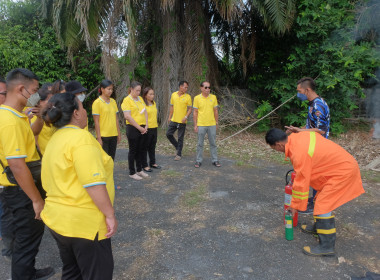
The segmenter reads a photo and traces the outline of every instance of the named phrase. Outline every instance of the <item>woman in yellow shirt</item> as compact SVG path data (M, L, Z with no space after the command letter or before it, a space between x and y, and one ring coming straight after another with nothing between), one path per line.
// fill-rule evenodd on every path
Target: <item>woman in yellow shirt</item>
M148 116L145 103L141 97L139 96L141 91L141 83L135 81L131 83L129 96L125 97L121 106L127 123L126 131L129 147L128 160L129 164L130 178L136 180L140 180L144 177L149 177L149 175L142 170L142 166L143 148L145 144L148 127Z
M146 105L146 109L148 114L148 124L149 128L148 129L146 143L144 147L144 151L143 155L142 164L144 171L148 172L152 172L151 168L160 169L161 167L157 165L155 155L155 151L157 140L157 129L158 125L157 120L157 109L156 104L154 101L155 94L153 88L147 87L143 89L142 97ZM147 154L149 154L149 158L150 162L148 167Z
M119 122L117 116L118 110L116 102L111 96L113 92L113 85L112 81L105 79L100 84L99 92L101 94L98 99L95 100L92 105L92 113L94 121L97 139L102 146L105 152L112 157L113 161L115 158L117 144L120 143L121 136L120 133Z
M42 163L42 183L47 195L41 217L45 224L50 230L58 246L63 264L62 279L112 280L113 271L113 258L110 237L114 235L118 224L114 213L113 202L114 198L113 161L103 150L100 145L90 133L83 129L87 124L87 114L82 104L74 94L68 93L63 93L52 96L42 114L45 122L52 124L57 130L52 136L46 148Z

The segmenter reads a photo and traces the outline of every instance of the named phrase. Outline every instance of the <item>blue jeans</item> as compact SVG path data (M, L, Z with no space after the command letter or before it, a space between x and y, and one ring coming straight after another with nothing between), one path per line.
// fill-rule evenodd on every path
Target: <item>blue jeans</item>
M210 150L212 162L214 162L218 161L217 152L217 148L215 140L216 140L216 126L198 126L198 140L196 156L196 162L202 163L203 159L203 154L204 140L206 133L208 136L208 138L210 146Z

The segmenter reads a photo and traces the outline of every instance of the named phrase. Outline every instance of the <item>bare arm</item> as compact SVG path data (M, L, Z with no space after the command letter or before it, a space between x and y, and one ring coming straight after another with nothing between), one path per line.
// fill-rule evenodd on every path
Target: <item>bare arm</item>
M118 133L117 143L120 143L121 139L120 126L118 117L118 113L116 116L116 125Z
M216 123L216 128L218 128L218 107L216 107L218 106L214 107L214 115Z
M198 131L197 121L198 115L198 109L194 108L193 113L194 130L197 134Z
M102 142L100 130L100 125L99 121L100 117L99 115L93 115L94 122L95 126L96 136L97 139L100 144L101 146L102 144Z
M42 118L38 116L36 120L31 124L31 128L33 132L34 135L37 136L39 135L43 127L44 123L43 119Z
M131 113L130 111L125 111L124 113L123 111L125 119L133 126L139 130L142 134L146 133L146 129L142 127L132 118Z
M146 122L145 129L148 130L148 115L147 110L144 111Z
M91 198L100 211L104 214L106 222L108 232L105 236L108 238L112 237L116 232L118 224L118 223L115 216L113 207L110 199L105 185L95 185L97 186L93 186L86 188L86 189Z
M30 171L25 162L25 158L17 158L13 159L7 159L10 168L18 184L25 193L30 199L32 201L35 214L35 219L40 219L40 214L44 207L44 201L41 196L35 184L32 176Z
M190 114L191 114L192 108L191 106L188 106L188 108L187 112L185 116L182 120L182 123L186 123Z

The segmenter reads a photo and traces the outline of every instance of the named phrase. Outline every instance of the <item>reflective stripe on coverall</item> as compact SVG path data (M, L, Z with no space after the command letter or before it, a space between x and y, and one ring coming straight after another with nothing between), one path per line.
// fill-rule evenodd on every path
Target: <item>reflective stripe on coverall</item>
M326 139L318 133L306 131L305 132L293 133L288 137L288 142L285 146L285 156L291 159L296 175L293 185L293 193L291 203L291 207L298 210L306 210L308 201L309 185L318 191L315 203L314 211L314 215L318 215L328 213L349 201L364 193L358 164L354 158L340 146L330 140Z

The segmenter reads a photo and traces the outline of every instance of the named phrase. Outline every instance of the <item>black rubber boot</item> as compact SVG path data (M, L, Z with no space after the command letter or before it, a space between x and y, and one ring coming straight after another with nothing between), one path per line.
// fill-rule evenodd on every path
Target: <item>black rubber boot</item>
M301 225L301 231L308 234L317 234L316 225L316 217L314 217L314 223L311 225L307 225L305 224Z
M303 247L303 251L306 255L315 256L335 256L334 246L335 248L336 232L334 215L330 217L316 217L316 229L319 239L319 245L312 248L308 246Z

